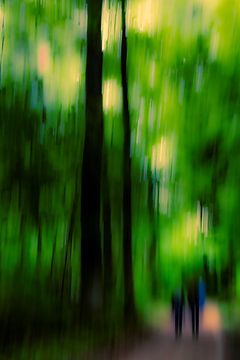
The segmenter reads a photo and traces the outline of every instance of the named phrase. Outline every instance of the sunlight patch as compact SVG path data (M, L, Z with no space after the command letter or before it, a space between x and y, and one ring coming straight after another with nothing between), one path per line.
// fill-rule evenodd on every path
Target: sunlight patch
M112 47L114 43L118 43L120 41L121 31L121 8L120 4L116 5L111 2L109 4L109 0L105 0L103 4L102 13L102 50L104 51L108 48Z
M115 79L109 79L105 81L104 80L103 91L103 108L105 112L112 111L116 112L120 111L121 107L121 88L118 83Z

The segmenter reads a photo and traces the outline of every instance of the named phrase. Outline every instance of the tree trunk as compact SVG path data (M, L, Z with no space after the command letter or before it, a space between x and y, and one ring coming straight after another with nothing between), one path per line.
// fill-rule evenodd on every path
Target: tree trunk
M102 68L103 60L101 34L101 22L102 0L88 0L87 54L86 77L86 120L85 137L83 153L81 193L81 272L80 293L81 309L83 316L88 316L96 310L102 305L102 266L101 245L100 222L100 198L101 176L102 145L103 141L103 118L102 95Z
M131 168L130 145L130 118L128 96L127 64L127 45L126 30L125 7L125 0L122 0L122 35L121 58L122 91L123 103L123 122L124 134L123 157L123 255L124 301L124 316L125 320L134 319L136 313L135 309L134 294L133 271L132 248L132 221L131 180Z
M105 306L108 306L111 300L112 289L113 285L113 275L112 270L113 272L112 259L112 243L111 220L111 215L110 194L109 183L108 164L108 160L106 147L105 145L103 153L103 161L102 184L102 188L103 200L102 198L103 206L103 262L104 284L104 302Z

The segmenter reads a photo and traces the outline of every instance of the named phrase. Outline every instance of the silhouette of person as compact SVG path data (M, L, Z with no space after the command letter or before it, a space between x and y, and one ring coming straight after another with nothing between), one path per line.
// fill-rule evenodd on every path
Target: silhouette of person
M188 302L190 310L191 316L192 329L192 333L193 337L198 338L199 332L199 290L198 281L197 281L194 279L192 279L189 284L188 287Z
M175 335L176 337L180 337L182 333L182 325L184 306L184 302L185 304L184 298L184 294L183 289L181 290L176 290L173 295L172 298L172 311L174 316L175 330Z

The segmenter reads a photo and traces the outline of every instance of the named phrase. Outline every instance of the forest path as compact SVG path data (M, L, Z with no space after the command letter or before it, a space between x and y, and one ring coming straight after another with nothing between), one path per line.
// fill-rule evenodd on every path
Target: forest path
M174 331L170 313L166 314L163 320L163 314L159 315L161 319L158 319L157 313L154 317L153 333L148 339L127 353L118 357L114 357L115 359L122 360L204 360L223 360L223 347L222 328L220 312L218 306L214 303L207 303L201 319L199 339L193 341L191 332L189 315L186 313L183 329L182 339L175 340Z

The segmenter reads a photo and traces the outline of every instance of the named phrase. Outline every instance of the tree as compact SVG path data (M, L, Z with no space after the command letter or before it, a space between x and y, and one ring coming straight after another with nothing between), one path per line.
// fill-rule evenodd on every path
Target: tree
M112 247L112 242L111 219L111 211L110 192L109 185L108 162L108 157L106 145L104 145L103 154L102 179L102 201L103 223L103 264L104 270L103 268L104 282L104 305L108 307L109 303L109 299L111 301L112 290L113 284L113 270Z
M130 144L130 116L128 96L127 62L127 47L126 24L126 8L125 0L122 0L121 4L122 6L122 34L121 57L122 94L123 102L123 122L124 134L123 157L123 256L124 300L124 315L125 319L134 318L136 313L135 309L134 296L133 270L132 247L132 202L131 195L132 197L131 180L131 167Z
M100 220L100 198L101 176L102 149L103 139L103 118L102 95L102 66L103 60L101 34L101 22L102 0L87 0L88 10L87 47L86 82L86 107L85 112L86 120L82 167L81 202L81 273L80 296L82 313L86 315L92 313L95 306L99 306L102 300L102 270L101 247Z

